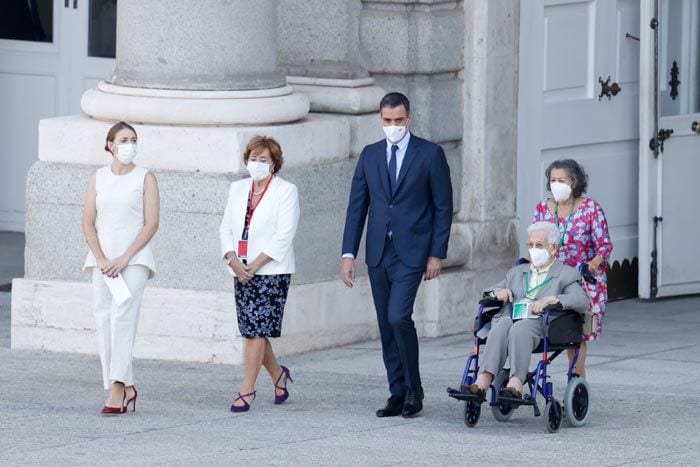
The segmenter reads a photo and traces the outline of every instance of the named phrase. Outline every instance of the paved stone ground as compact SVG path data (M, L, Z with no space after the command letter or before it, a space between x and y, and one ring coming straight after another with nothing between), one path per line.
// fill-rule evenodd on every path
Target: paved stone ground
M387 397L378 342L371 342L285 358L295 380L288 403L278 407L272 404L273 390L269 380L260 379L259 396L249 413L234 415L227 412L242 370L234 366L138 360L136 366L140 396L136 412L111 418L98 415L104 396L101 387L97 357L9 349L9 293L0 293L0 465L192 464L235 465L251 464L272 465L502 465L526 462L545 465L621 465L700 464L697 420L700 416L700 298L694 297L648 303L632 300L611 304L603 340L591 346L589 377L593 399L589 423L583 428L564 427L556 434L546 434L543 417L535 418L529 409L520 408L508 423L498 423L486 408L477 427L468 429L462 422L462 404L447 397L444 387L458 383L471 341L466 335L421 340L421 360L426 397L423 415L412 420L375 418L374 412ZM558 393L563 393L564 369L560 361L555 367L554 383Z
M543 417L535 418L527 408L520 408L508 423L497 423L485 405L478 427L468 428L462 422L463 404L447 397L445 387L458 384L472 340L464 335L421 340L421 365L426 393L425 409L417 419L378 419L373 414L387 396L379 343L371 342L285 358L284 363L292 369L291 399L283 406L274 406L272 384L263 377L258 384L259 396L249 413L233 415L227 411L242 373L240 367L141 360L135 362L140 396L136 412L110 418L98 414L106 394L101 390L99 362L95 356L10 350L10 294L0 292L0 465L250 465L510 465L526 462L538 465L700 465L699 429L696 422L700 416L700 297L645 302L630 300L610 304L603 338L590 346L589 375L593 402L587 426L580 428L563 427L557 434L546 434ZM0 234L0 285L22 274L21 234ZM560 400L565 387L563 358L553 364L555 389Z

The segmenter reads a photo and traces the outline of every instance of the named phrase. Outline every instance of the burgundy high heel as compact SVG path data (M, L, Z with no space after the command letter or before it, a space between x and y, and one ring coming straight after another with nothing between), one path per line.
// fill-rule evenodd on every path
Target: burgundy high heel
M132 412L135 412L135 408L137 396L138 394L137 390L135 386L131 386L134 391L134 395L130 399L126 400L126 387L125 390L125 401L123 405L124 412L128 412L128 407L130 403L133 403L132 408Z
M254 392L242 395L239 391L238 396L233 402L230 408L230 412L236 413L245 412L249 410L251 406L245 399L245 397L253 396L251 403L255 400L256 395L256 391L252 391ZM234 405L239 398L244 404L243 406L238 406Z
M111 407L106 405L102 407L101 413L105 415L112 415L121 414L126 412L126 409L124 405L124 401L126 397L126 390L124 393L124 397L122 402L122 406L118 407Z
M274 404L278 405L283 403L289 398L289 393L286 386L287 382L293 382L288 368L284 366L281 366L282 372L278 378L274 385L276 389L282 390L285 392L281 395L279 395L275 392ZM283 376L285 377L285 387L278 386Z

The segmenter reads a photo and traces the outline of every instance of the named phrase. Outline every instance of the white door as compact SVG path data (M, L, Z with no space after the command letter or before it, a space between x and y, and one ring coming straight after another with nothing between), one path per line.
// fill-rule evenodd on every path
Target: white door
M698 242L700 223L700 205L697 200L698 175L700 171L700 0L645 0L642 22L642 82L640 125L642 135L640 143L640 202L639 218L640 232L639 255L640 260L639 293L643 299L700 292L700 248Z
M94 84L96 79L107 76L113 67L114 47L116 32L116 0L2 0L2 13L0 17L0 141L4 143L0 147L0 230L24 231L25 182L27 170L37 159L38 123L41 119L80 112L79 102L83 91ZM93 55L108 56L97 58Z
M589 176L588 195L600 202L606 214L614 247L611 261L632 260L637 255L638 131L639 55L639 0L521 0L520 61L518 131L517 210L520 223L521 254L525 254L525 227L530 223L536 203L546 196L544 171L552 160L571 158L583 165ZM612 87L615 82L620 90L616 95L601 95L602 81Z

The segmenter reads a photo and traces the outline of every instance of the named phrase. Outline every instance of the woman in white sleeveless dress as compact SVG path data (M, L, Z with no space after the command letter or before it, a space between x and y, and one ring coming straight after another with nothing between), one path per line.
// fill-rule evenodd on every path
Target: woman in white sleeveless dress
M135 165L137 135L133 127L121 121L109 129L105 149L112 157L111 164L96 171L89 178L83 215L83 231L90 250L83 269L92 269L94 309L101 361L104 388L110 392L102 411L103 415L125 413L130 404L134 411L137 393L134 383L132 363L132 353L138 322L142 293L148 279L155 275L155 267L150 242L158 229L159 217L159 191L155 176L147 170ZM122 278L131 296L120 303L112 295L104 277L111 278Z

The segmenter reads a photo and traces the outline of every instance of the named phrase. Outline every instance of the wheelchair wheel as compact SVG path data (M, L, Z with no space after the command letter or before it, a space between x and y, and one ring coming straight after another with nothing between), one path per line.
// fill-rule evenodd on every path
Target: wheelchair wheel
M466 425L470 427L474 427L477 423L480 417L481 409L481 404L470 401L466 401L465 406L464 417L464 421Z
M505 422L509 420L515 411L515 407L509 404L499 404L495 406L491 406L491 410L495 419L500 422ZM496 396L500 393L501 389L506 386L509 378L509 373L506 371L500 371L492 383Z
M561 425L562 419L562 406L555 398L550 401L546 403L545 415L546 427L548 432L553 433L557 432Z
M582 427L586 422L589 411L590 393L589 385L585 379L578 377L571 379L567 386L564 398L564 407L567 419L569 424L574 427Z

